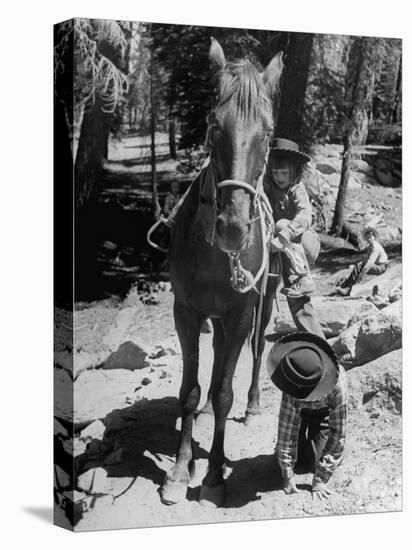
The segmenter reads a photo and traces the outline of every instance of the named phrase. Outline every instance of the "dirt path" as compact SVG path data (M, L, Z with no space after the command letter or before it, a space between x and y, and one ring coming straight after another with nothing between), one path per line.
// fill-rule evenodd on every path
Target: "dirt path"
M202 479L205 473L212 436L212 426L194 426L196 473L189 487L186 501L173 506L165 506L160 502L159 491L165 473L172 466L177 442L179 425L178 395L181 376L181 355L163 357L153 366L137 371L133 384L146 379L146 383L138 386L134 403L121 409L114 410L104 418L103 444L114 453L115 458L108 461L106 457L89 458L83 469L102 468L107 476L100 490L91 489L87 502L87 510L78 519L76 530L86 530L216 522L399 510L401 506L401 417L393 412L371 407L350 413L347 444L344 463L329 483L336 492L327 503L314 505L310 493L311 475L296 476L301 493L292 497L284 495L273 455L280 398L280 393L271 383L263 371L261 378L261 396L262 414L256 426L247 428L242 421L246 404L246 395L250 379L251 351L245 347L242 352L234 379L235 400L227 424L226 440L227 470L227 496L224 509L206 510L197 503ZM165 335L165 326L171 326L171 292L159 293L161 301L157 306L148 306L140 328L142 337L154 342ZM201 339L200 378L203 400L206 393L211 369L211 334L204 334ZM399 350L378 360L402 362Z

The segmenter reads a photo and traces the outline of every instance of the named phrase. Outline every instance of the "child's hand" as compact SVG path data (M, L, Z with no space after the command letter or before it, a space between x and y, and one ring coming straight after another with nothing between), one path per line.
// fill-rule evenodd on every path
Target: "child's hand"
M315 477L313 478L312 487L312 496L313 500L317 500L322 501L326 500L334 493L328 489L324 483Z
M275 237L271 242L271 246L273 251L278 251L283 250L283 245L281 241L278 237Z
M292 478L288 479L284 479L283 489L286 495L287 494L292 494L299 493L299 491L296 486L295 481L293 476Z

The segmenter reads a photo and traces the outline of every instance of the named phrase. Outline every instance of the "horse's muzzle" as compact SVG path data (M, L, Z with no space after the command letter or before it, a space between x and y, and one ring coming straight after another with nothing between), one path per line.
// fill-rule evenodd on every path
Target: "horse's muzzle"
M247 247L251 230L251 221L244 221L237 217L232 217L228 218L225 214L220 214L216 220L216 234L218 246L222 251L230 253L238 252Z

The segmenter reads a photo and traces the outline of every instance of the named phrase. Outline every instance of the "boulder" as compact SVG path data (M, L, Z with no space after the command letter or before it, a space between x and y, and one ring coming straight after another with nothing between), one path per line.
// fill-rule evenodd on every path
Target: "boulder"
M343 145L335 144L327 144L323 145L317 144L310 147L309 151L309 155L315 160L327 158L332 158L334 157L341 158L343 151Z
M368 363L379 357L402 347L402 323L401 302L397 301L381 310L375 310L370 316L365 312L358 316L354 316L348 324L348 327L343 331L335 342L333 348L341 363L348 369Z
M388 299L390 303L392 303L402 299L402 283L401 281L397 282L394 287L389 291L388 295Z
M328 159L328 160L327 164L326 162L322 163L322 162L316 164L316 169L322 173L323 174L328 175L338 173L340 173L342 164L342 160L335 158Z
M138 370L147 367L150 363L147 356L152 353L152 349L145 345L141 340L136 338L134 341L128 341L121 343L117 350L110 354L104 362L102 363L101 368L105 370L115 369Z
M74 329L72 347L60 345L56 348L54 358L55 364L65 370L75 379L84 371L102 366L109 369L126 368L131 370L147 366L146 358L152 351L151 347L146 345L140 338L139 329L139 320L143 307L135 290L121 303L110 301L100 302L90 305L86 308L74 311L72 325Z
M375 294L386 297L393 288L401 282L402 274L402 264L396 264L396 265L389 267L386 272L381 275L368 278L364 283L358 284L353 287L351 293L351 297L365 297L371 295L374 287L377 286L377 291Z
M69 437L69 434L66 428L60 423L58 419L54 418L54 432L53 432L55 436L59 436L63 438L65 438Z
M89 494L98 493L106 493L105 489L107 477L107 473L105 469L101 467L97 467L88 470L79 476L77 480L77 488Z
M80 434L80 439L84 441L90 441L94 439L101 440L105 431L106 427L101 420L96 420L83 429Z
M369 412L380 412L387 410L397 413L401 413L402 407L402 350L399 349L358 368L355 368L347 372L348 396L348 401L349 409L354 410L364 407Z
M372 166L367 162L361 159L354 159L352 162L352 166L354 171L358 173L368 174L369 175L373 175L373 166Z
M318 319L327 339L339 335L346 327L348 322L353 316L357 312L361 309L365 311L373 312L377 308L365 299L358 299L322 296L315 296L311 300ZM275 313L275 331L283 334L297 330L292 318L286 301L279 300L279 313L277 317Z
M69 474L64 471L61 467L55 464L54 467L55 481L54 479L55 487L59 490L65 489L69 487L70 487L71 482Z

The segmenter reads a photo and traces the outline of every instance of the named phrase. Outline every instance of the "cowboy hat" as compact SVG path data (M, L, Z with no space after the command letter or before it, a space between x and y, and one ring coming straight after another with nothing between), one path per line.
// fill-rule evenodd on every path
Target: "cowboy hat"
M335 354L325 339L310 333L293 333L280 338L274 345L270 351L267 360L267 371L273 383L282 391L295 398L306 401L317 401L330 393L336 384L339 371L338 362Z
M376 227L372 226L373 225L368 225L363 229L362 234L362 236L365 241L366 239L366 234L369 233L373 233L376 239L379 235L377 230Z
M273 140L270 146L270 156L273 158L289 158L304 164L310 161L311 157L303 152L299 151L299 147L297 143L293 141L283 138L277 138Z

